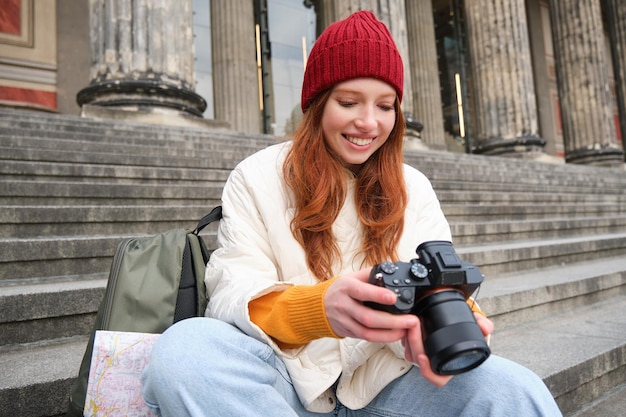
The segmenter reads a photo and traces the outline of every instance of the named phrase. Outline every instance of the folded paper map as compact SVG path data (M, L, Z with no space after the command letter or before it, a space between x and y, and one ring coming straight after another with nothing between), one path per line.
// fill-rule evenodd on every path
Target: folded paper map
M156 413L149 409L143 400L141 392L141 375L144 368L149 362L152 345L159 335L143 333L110 331L97 331L95 336L84 411L84 416L113 417L119 416L138 417L157 417Z

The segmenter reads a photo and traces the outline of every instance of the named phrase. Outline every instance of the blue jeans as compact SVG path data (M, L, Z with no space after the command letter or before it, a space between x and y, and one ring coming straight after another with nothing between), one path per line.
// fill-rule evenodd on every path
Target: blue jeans
M246 416L265 417L299 416L316 417L334 416L439 417L463 416L474 417L501 416L540 416L545 417L562 416L549 391L539 377L520 365L493 355L483 364L470 372L455 376L444 388L437 388L424 379L416 367L387 386L370 404L359 410L351 410L337 403L334 411L324 414L309 412L302 406L294 390L284 364L269 346L242 333L234 327L216 320L205 318L195 318L182 321L171 327L158 339L153 348L151 360L143 375L143 391L145 402L163 416L226 416L241 417Z

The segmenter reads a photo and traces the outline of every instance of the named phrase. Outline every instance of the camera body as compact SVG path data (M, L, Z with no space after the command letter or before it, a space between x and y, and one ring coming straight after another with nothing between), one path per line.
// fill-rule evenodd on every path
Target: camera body
M444 241L428 241L420 245L416 251L419 257L408 262L384 262L373 267L370 276L370 283L388 288L394 291L398 297L395 305L379 305L375 308L393 313L416 313L415 309L423 296L433 291L444 288L453 288L461 293L467 298L480 286L484 278L478 267L459 258L450 242Z
M459 258L451 243L447 241L428 241L419 245L416 251L419 258L413 259L409 262L384 262L373 267L370 274L369 283L390 289L397 294L396 302L392 305L365 303L370 307L395 314L409 313L417 315L420 319L425 349L434 372L444 375L452 375L468 371L478 366L488 358L490 351L470 309L465 300L480 286L484 278L478 267Z

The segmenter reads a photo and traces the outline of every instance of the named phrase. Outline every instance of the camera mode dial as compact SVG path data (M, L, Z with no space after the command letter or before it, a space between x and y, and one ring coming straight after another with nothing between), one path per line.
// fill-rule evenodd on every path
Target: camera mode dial
M423 264L416 261L412 261L411 263L410 272L413 277L419 280L422 280L428 277L428 269Z

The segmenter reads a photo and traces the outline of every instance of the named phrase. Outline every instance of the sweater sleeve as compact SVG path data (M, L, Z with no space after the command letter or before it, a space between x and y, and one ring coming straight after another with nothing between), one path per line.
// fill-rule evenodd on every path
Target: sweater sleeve
M472 311L480 314L485 317L487 317L486 313L483 312L483 311L473 297L469 297L466 301Z
M329 337L339 338L332 329L326 317L323 300L326 290L336 278L313 285L300 285L291 287L283 291L269 293L253 300L248 303L248 307L251 321L261 328L264 332L273 338L281 348L296 348L318 338Z

